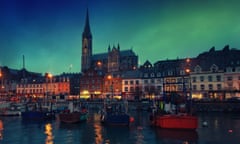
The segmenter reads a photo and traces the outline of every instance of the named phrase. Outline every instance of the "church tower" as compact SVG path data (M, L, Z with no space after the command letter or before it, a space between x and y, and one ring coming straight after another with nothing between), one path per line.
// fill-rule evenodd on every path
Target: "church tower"
M81 71L84 72L89 69L91 65L92 49L92 36L89 23L89 16L88 11L87 9L85 24L84 30L82 34L82 49L81 66Z

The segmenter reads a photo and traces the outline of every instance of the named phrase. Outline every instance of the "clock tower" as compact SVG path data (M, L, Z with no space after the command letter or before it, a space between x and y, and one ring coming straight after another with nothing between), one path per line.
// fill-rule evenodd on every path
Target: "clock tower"
M82 49L81 66L81 72L84 72L89 69L91 64L92 50L92 36L89 23L89 19L88 10L87 11L85 25L84 30L82 34Z

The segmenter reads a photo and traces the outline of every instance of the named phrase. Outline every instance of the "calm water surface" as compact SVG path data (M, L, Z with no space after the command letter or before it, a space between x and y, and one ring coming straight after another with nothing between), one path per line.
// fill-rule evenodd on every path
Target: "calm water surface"
M240 114L207 113L203 114L198 114L199 118L199 128L195 131L166 130L151 127L148 120L149 112L142 112L132 111L131 114L135 118L135 122L128 127L122 126L105 126L100 123L99 119L99 115L97 112L91 111L90 116L87 122L76 124L62 124L57 120L41 122L32 121L30 122L22 121L20 117L0 117L4 125L4 129L2 132L0 143L3 144L227 144L240 144ZM208 122L208 127L203 127L202 124L203 120Z

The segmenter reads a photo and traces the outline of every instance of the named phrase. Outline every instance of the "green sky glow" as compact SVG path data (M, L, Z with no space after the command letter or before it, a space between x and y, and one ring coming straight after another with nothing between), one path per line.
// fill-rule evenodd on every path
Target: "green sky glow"
M109 44L114 45L120 44L120 50L128 49L132 48L138 56L141 64L148 60L153 63L159 60L174 59L178 58L195 57L202 52L207 51L213 46L218 50L229 44L231 48L239 48L240 22L240 2L236 0L204 0L200 1L194 0L186 0L182 1L176 0L123 0L119 1L107 0L93 0L86 2L71 0L67 1L61 0L51 0L50 2L46 0L35 0L29 4L29 0L24 0L17 2L19 0L2 0L0 3L2 9L0 9L2 20L0 23L0 29L2 33L0 37L0 50L5 52L0 52L0 65L6 65L12 68L21 68L22 64L22 55L24 54L26 58L26 67L28 70L42 73L51 72L55 74L59 74L63 72L80 72L81 46L81 36L85 21L86 7L89 6L90 24L93 36L93 49L94 53L99 53L106 52Z

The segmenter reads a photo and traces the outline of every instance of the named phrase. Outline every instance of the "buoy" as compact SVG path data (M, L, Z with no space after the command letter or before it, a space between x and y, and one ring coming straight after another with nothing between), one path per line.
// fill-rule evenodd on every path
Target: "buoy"
M134 122L134 117L130 117L130 121L131 123Z
M207 121L204 121L202 124L203 127L207 127L208 125Z

